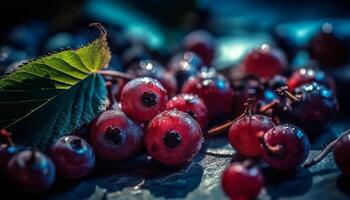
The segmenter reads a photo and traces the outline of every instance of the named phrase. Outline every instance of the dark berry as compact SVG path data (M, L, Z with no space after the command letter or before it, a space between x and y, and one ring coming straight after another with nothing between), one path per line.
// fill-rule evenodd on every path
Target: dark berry
M281 75L276 75L274 76L268 81L268 85L271 90L275 90L288 84L288 80L285 76Z
M67 178L80 178L85 176L92 171L95 165L95 155L93 151L91 146L83 139L77 136L70 135L72 136L64 136L58 139L48 150L48 154L54 163L57 171L57 175Z
M309 83L316 82L325 86L331 89L335 90L335 84L333 79L327 74L322 70L315 68L300 68L293 73L288 80L288 89L293 92L296 88Z
M184 48L189 51L191 51L195 53L201 57L204 63L204 64L208 66L212 61L214 59L215 51L215 42L213 37L207 31L201 30L197 30L190 32L184 39Z
M275 127L269 130L260 138L262 145L263 153L263 157L264 161L274 168L281 170L294 170L298 168L306 159L309 153L310 149L310 145L309 141L307 137L301 129L293 125L289 124L283 124Z
M251 199L255 199L259 194L264 184L263 176L258 167L250 166L246 166L240 163L233 163L225 170L222 176L222 186L224 191L230 199L235 200Z
M234 95L233 102L232 101L234 115L237 116L244 112L244 104L246 103L247 99L253 97L257 99L254 103L254 104L258 102L258 99L262 99L265 88L262 83L260 79L255 77L256 76L249 76L251 77L246 77L234 83L234 91L235 91Z
M183 112L186 112L192 117L196 120L203 130L205 128L208 122L208 111L202 99L197 96L198 95L188 94L181 94L174 97L170 100L168 102L165 109L169 110L176 109Z
M319 62L321 66L330 67L334 67L342 65L346 63L348 59L349 55L349 50L344 41L339 37L336 34L333 30L333 26L329 23L325 23L322 27L322 31L313 37L310 41L308 45L308 50L310 57L314 59Z
M203 64L203 63L200 57L196 54L192 52L186 51L187 52L177 54L170 60L167 66L169 70L175 77L178 83L178 87L182 87L183 83L189 78L196 75L198 70L200 69Z
M93 122L90 129L90 138L91 144L96 154L100 157L106 160L115 161L119 161L127 159L139 152L142 147L143 139L143 134L141 128L134 122L127 118L127 116L120 111L116 110L110 110L104 112L97 117Z
M27 148L21 145L15 145L12 140L11 137L11 133L9 132L5 129L1 129L0 132L0 136L5 139L5 142L7 143L1 143L0 146L0 171L3 172L6 168L9 161L15 154L21 151L27 150Z
M167 91L169 96L170 97L171 97L175 95L177 91L177 82L173 75L165 69L159 62L152 60L141 60L138 65L135 65L129 68L128 73L132 74L138 77L148 77L156 79L162 84Z
M199 125L191 116L186 113L180 111L174 110L165 111L157 115L149 124L146 130L145 135L145 142L148 152L152 157L154 159L161 163L168 165L178 165L183 164L189 161L197 154L201 147L202 141L202 133Z
M262 78L270 78L276 75L280 74L285 70L287 66L287 62L285 57L283 53L279 50L273 48L266 44L263 44L261 47L250 52L244 59L242 64L242 68L245 73L255 75Z
M349 158L350 146L350 134L345 134L337 141L333 149L333 154L336 164L343 174L349 175L350 173L350 159L347 158Z
M139 62L143 60L147 60L152 58L151 57L144 47L140 46L141 45L136 45L125 50L121 56L123 66L127 68L132 67L130 66L138 65Z
M337 99L332 90L325 87L315 82L308 84L306 84L295 89L295 96L299 98L297 101L293 100L291 110L292 119L296 125L300 127L309 135L317 135L324 128L335 118L339 108Z
M121 95L120 101L122 109L128 116L138 122L146 122L150 120L159 113L165 109L168 98L167 96L167 92L160 82L154 79L146 77L138 78L134 79L126 84L123 89Z
M223 76L219 74L213 69L203 69L202 72L193 77L192 77L185 82L182 88L182 93L195 94L199 96L204 102L209 112L209 118L214 119L220 116L229 115L232 111L232 104L234 92L230 84L227 79Z
M54 183L55 177L55 167L53 163L48 156L42 153L37 151L25 150L13 156L10 160L7 167L7 175L8 179L12 182L13 186L27 193L34 194L42 192L48 189Z

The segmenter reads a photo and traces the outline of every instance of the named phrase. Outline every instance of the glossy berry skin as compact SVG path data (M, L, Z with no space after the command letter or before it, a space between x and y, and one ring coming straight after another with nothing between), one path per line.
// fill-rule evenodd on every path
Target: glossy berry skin
M301 129L293 125L289 124L281 124L271 129L264 134L263 139L267 145L271 147L275 147L280 146L281 148L279 151L272 153L265 147L263 147L263 157L264 161L272 167L281 170L294 170L298 168L306 159L309 153L310 149L310 144L308 138Z
M265 132L274 127L275 125L270 117L262 115L254 114L256 115L247 115L234 121L231 126L228 133L229 140L232 146L236 151L245 156L252 157L257 157L261 156L262 152L260 142L258 137L261 132Z
M125 85L122 91L120 101L122 109L129 117L138 122L146 122L151 120L152 118L165 109L168 98L166 89L162 86L160 82L154 79L146 77L138 78L132 80Z
M55 177L55 167L51 159L44 154L40 152L32 152L31 150L27 150L19 153L13 156L10 160L7 167L7 176L10 182L17 188L27 193L32 194L36 194L44 191L48 189L54 183Z
M348 175L350 174L350 160L348 159L350 150L350 134L345 134L347 135L342 136L336 143L333 149L333 154L336 164L343 174Z
M95 155L93 151L91 146L83 139L77 136L70 135L72 136L64 136L58 139L48 150L48 154L54 163L57 171L57 175L67 178L80 178L85 176L91 172L95 165Z
M197 154L201 147L203 139L201 129L199 125L189 114L176 110L171 110L169 111L165 111L157 115L149 124L145 132L145 142L147 150L151 157L161 163L167 165L180 165L188 162Z
M128 70L127 72L134 75L138 77L148 77L153 78L159 81L166 90L168 94L169 98L175 95L178 89L177 88L177 82L174 76L163 67L159 62L152 60L141 60L138 65L131 66Z
M188 51L185 52L177 54L173 57L172 57L167 66L168 69L175 77L178 83L179 87L182 87L183 83L189 78L192 76L195 76L200 69L202 67L203 63L202 59L196 54L192 52Z
M303 129L309 136L313 135L317 133L331 122L335 118L339 108L337 99L331 89L329 89L315 82L304 85L295 89L295 94L301 98L300 102L292 102L292 116L294 123Z
M131 157L140 151L143 145L143 134L141 128L134 122L128 118L125 114L118 110L109 110L100 114L92 123L90 130L90 138L91 144L96 154L97 155L105 160L114 161L120 161L125 160Z
M1 172L5 170L8 163L11 158L17 153L27 149L26 147L19 145L12 146L7 144L0 144L0 170Z
M233 163L225 170L222 176L222 186L224 191L228 197L232 200L255 199L259 194L264 184L263 175L257 167L252 167L248 168L240 163Z
M325 86L333 90L334 92L335 88L335 84L333 79L322 70L315 68L301 68L297 70L293 72L293 73L288 80L288 89L293 92L296 88L309 83L316 82Z
M204 102L209 112L209 119L214 119L220 116L229 115L232 111L232 104L234 92L230 84L227 79L223 76L217 73L212 69L207 70L203 70L198 74L196 76L192 77L185 82L182 88L182 93L195 94L199 96Z
M252 50L249 54L247 54L243 61L242 66L243 72L250 74L255 75L261 78L270 78L278 74L280 74L286 69L287 63L285 56L281 51L273 48L265 44L263 44L260 48Z
M200 99L197 95L189 94L181 94L174 97L170 100L168 102L165 109L169 110L176 109L180 111L188 113L191 116L196 120L202 129L202 130L205 129L208 122L208 111L202 99Z
M340 39L335 33L323 31L313 37L310 41L307 48L311 58L317 61L318 61L321 66L330 67L336 67L346 63L348 59L349 55L349 49L346 47L345 42Z
M215 43L214 39L210 34L209 32L202 30L195 30L186 35L183 42L184 47L187 51L191 51L195 53L200 56L204 63L204 65L208 65L207 66L211 63L214 58L215 52Z

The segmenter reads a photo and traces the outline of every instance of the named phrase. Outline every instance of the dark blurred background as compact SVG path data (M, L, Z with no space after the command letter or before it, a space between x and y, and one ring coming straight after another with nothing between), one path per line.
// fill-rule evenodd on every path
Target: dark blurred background
M126 1L116 0L74 0L70 1L64 0L47 1L37 0L28 1L18 0L10 0L0 6L0 11L2 18L0 22L2 29L12 25L15 23L26 21L35 18L42 18L47 19L58 25L62 25L62 23L72 22L85 13L85 5L94 2L97 4L101 4L105 2L117 5L121 4L125 4L150 16L166 26L176 26L180 24L185 16L200 10L207 12L215 18L230 17L238 21L243 20L252 20L259 24L303 19L303 20L319 18L340 17L345 17L349 16L350 1L334 0L321 1L317 0L311 0L307 1L299 0L287 1L265 0L247 0L243 1L233 0L181 0L171 1L149 0L130 0Z

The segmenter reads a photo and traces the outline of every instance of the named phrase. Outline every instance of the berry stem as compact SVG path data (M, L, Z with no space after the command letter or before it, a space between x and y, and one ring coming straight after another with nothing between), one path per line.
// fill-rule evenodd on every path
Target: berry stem
M286 96L290 99L295 102L300 102L301 100L300 98L294 95L288 91L288 86L283 86L277 89L276 90L277 93L282 96Z
M15 147L13 140L12 142L11 133L5 129L1 129L0 131L0 135L6 139L8 144L13 147L14 145Z
M279 100L275 99L273 101L261 107L259 110L260 113L265 113L269 110L273 108L279 104L280 102Z
M127 80L131 80L136 77L129 74L117 71L109 70L99 70L101 71L97 71L97 73L102 75L105 76L109 76L117 78L119 78Z
M29 163L33 164L37 162L37 158L35 154L36 154L36 150L34 149L31 150L31 155L28 161Z
M326 148L319 154L314 158L310 160L305 162L302 166L306 168L308 168L316 164L322 160L332 151L335 144L345 135L350 133L350 129L349 129L345 131L344 131L340 136L328 144Z
M108 95L108 99L112 100L111 101L111 106L113 106L116 102L115 98L113 97L112 92L113 83L110 81L106 81L106 86Z
M258 138L263 148L265 148L269 154L269 155L274 156L281 156L281 155L283 152L283 147L282 145L278 145L272 146L266 142L265 137L264 139L265 132L262 131L258 133Z
M216 135L229 128L233 122L247 115L250 116L252 113L252 107L253 103L255 100L255 98L248 98L246 103L244 104L245 108L244 112L238 117L236 119L232 120L229 121L223 124L216 127L212 128L208 130L208 134L204 137L209 137L215 135Z

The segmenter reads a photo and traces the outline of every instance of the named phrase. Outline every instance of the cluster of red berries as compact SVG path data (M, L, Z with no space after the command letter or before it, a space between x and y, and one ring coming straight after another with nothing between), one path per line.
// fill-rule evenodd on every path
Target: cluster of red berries
M331 77L323 70L313 67L304 67L294 71L289 77L285 76L288 70L287 61L282 51L265 44L249 53L238 68L245 76L238 79L231 80L208 66L212 61L215 54L215 40L205 31L193 31L184 40L184 51L174 56L169 62L166 68L154 60L138 58L130 58L127 74L131 80L117 78L112 74L104 73L111 103L108 109L95 118L90 124L82 128L72 135L61 137L47 149L47 155L41 152L14 145L7 131L2 130L1 134L8 142L0 147L0 169L7 173L14 185L29 193L38 193L50 187L53 183L56 175L66 178L80 178L89 174L95 166L95 156L108 161L123 161L131 158L145 148L149 155L155 160L166 165L179 165L189 162L199 151L205 138L223 131L228 128L228 140L236 151L247 158L246 162L232 164L225 170L222 180L224 190L231 199L250 199L256 197L263 186L263 176L258 167L248 160L260 158L270 166L278 170L295 170L305 162L310 150L310 143L308 137L316 137L324 127L333 120L338 110L338 103L335 94L335 85ZM339 168L345 173L350 173L350 163L343 158L349 149L350 135L346 134L334 143L334 155ZM231 116L239 116L233 120L211 129L207 127Z

